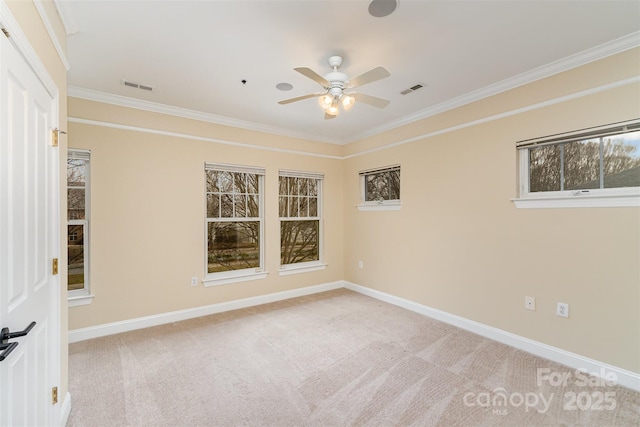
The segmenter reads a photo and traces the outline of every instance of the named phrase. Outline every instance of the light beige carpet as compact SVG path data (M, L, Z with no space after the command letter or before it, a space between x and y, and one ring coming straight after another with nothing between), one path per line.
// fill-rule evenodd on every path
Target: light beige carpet
M68 426L484 426L610 425L637 426L640 421L640 394L615 385L581 384L582 378L574 370L380 301L346 290L340 290L72 344L69 357L72 409ZM569 377L565 385L553 383L565 372Z

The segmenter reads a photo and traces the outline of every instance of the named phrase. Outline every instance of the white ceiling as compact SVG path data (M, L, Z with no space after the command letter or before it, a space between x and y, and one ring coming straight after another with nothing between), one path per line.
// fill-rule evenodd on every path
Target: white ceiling
M640 45L640 1L530 1L512 0L490 1L436 1L398 0L394 13L379 19L368 14L369 0L276 0L178 1L156 0L132 1L57 0L57 5L68 32L69 94L177 113L222 123L334 143L345 143L398 126L437 111L512 87L608 54ZM392 100L384 110L360 103L332 120L326 120L315 98L280 106L277 101L316 92L322 87L295 71L294 67L308 66L323 76L331 70L326 60L333 54L345 57L341 71L352 77L380 65L390 70L391 77L358 88L360 92ZM154 87L153 93L122 86L122 79ZM421 82L427 86L406 96L399 92ZM294 89L284 92L275 88L281 82L291 83Z

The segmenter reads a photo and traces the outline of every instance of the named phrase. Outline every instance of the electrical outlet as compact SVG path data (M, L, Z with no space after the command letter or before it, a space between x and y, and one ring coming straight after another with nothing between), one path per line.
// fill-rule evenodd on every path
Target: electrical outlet
M358 261L358 266L360 269L364 269L363 268L364 265L362 260Z
M535 297L533 297L525 296L525 309L535 311Z
M556 314L559 316L567 318L569 317L569 304L565 303L558 302L557 305L557 309Z
M198 285L198 281L197 277L192 277L191 280L191 286L193 287L197 287Z

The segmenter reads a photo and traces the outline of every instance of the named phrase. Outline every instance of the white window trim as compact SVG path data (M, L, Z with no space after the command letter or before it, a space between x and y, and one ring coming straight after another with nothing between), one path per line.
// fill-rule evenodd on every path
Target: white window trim
M90 282L90 255L89 251L90 247L90 211L91 189L90 183L91 181L91 151L89 150L68 148L67 154L67 158L74 158L87 160L88 168L88 172L85 178L85 220L67 220L67 225L83 225L84 255L84 288L75 290L67 291L67 295L68 307L72 307L84 305L88 305L92 303L95 295L91 293Z
M205 287L217 286L262 279L266 278L269 272L259 269L244 269L242 270L237 270L225 272L212 273L208 273L202 282Z
M218 170L232 172L254 174L259 175L258 183L259 199L259 208L260 216L257 218L246 218L243 220L258 220L260 224L260 266L262 267L211 273L208 272L208 251L207 230L209 219L207 217L206 192L206 179L205 177L204 206L205 217L204 226L204 260L205 272L202 282L205 287L209 287L262 279L266 278L268 273L265 269L264 209L265 169L257 167L223 164L205 163L205 170ZM234 221L239 218L224 218L223 221Z
M318 220L319 224L318 260L298 263L280 265L279 270L279 275L283 276L317 271L326 269L328 264L324 263L324 241L323 200L324 174L316 172L308 172L280 169L278 177L294 177L314 179L318 181L318 198L317 205L318 217L312 217L286 218L285 220L303 221L306 220ZM283 221L282 217L279 217L279 222ZM281 197L278 190L278 198ZM281 253L278 258L281 259Z
M308 262L282 265L279 270L279 275L282 276L304 273L323 270L329 265L321 261L310 261Z
M550 138L538 138L536 139L517 143L518 153L518 173L520 197L511 200L517 208L588 208L611 207L640 207L640 187L636 187L562 191L529 193L529 162L528 147L543 144ZM569 141L577 139L581 132L570 132L566 134L554 135L553 138L556 142L565 139ZM607 129L614 125L607 125L589 129L593 135L607 135ZM640 120L631 120L627 124L637 124ZM615 126L625 126L624 122Z
M356 206L359 211L396 211L401 210L401 204L400 200L390 200L392 201L370 202L366 202Z

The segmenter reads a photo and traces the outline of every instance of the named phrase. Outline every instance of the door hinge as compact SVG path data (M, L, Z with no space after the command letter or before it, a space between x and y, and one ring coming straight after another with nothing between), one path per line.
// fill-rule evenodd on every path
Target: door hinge
M52 403L53 405L57 404L58 400L58 390L57 386L52 388Z
M58 273L58 258L53 258L52 263L52 275L57 275Z
M57 147L58 145L59 134L66 134L67 132L60 130L57 128L56 128L52 130L51 146L53 147Z
M10 36L9 32L4 28L0 29L2 30L2 32L5 36L5 37L9 38Z

